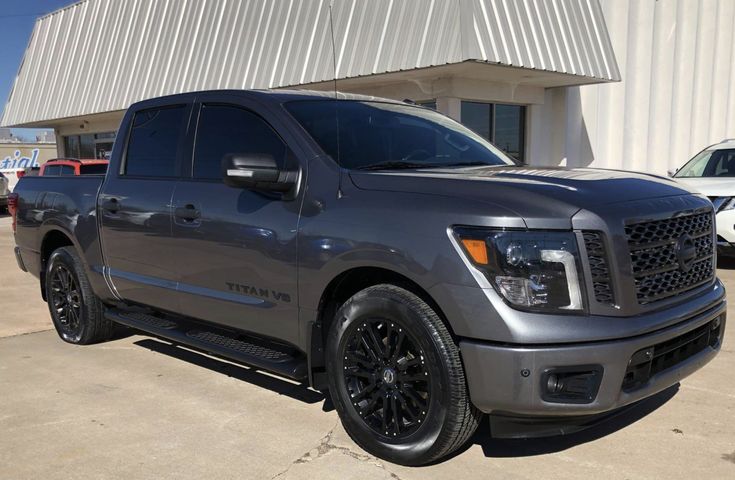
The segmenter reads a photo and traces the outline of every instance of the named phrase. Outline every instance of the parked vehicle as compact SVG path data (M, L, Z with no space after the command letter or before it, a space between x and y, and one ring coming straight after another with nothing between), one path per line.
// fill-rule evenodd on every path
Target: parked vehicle
M726 310L724 286L715 276L714 217L712 202L669 179L642 174L584 169L518 167L502 152L455 121L423 107L369 97L290 91L219 91L177 95L135 103L124 116L106 177L23 177L18 186L16 253L20 267L38 277L60 338L70 343L85 344L107 340L115 322L327 390L348 434L368 452L399 464L420 465L445 457L468 441L486 412L497 425L525 428L525 435L554 434L584 427L673 385L709 362L721 348Z
M719 143L708 147L696 155L672 175L674 178L707 196L712 202L716 212L717 247L719 254L727 256L735 256L735 139L726 139Z
M36 166L32 167L29 167L22 170L17 171L16 173L17 179L19 179L27 175L30 176L35 176L39 175L40 169L40 167Z
M9 185L9 181L4 174L0 171L0 212L7 210L8 205Z
M68 176L91 175L103 175L106 173L109 160L89 159L60 158L51 160L40 166L39 176Z

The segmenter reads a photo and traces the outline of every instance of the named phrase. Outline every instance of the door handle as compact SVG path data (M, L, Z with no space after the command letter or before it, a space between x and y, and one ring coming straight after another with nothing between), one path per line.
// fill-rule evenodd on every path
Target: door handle
M118 199L113 197L107 200L102 203L102 208L107 211L111 213L117 213L120 209L120 204L118 200Z
M194 221L199 219L201 214L199 210L192 204L189 204L183 207L179 207L175 209L175 216L180 219L187 221Z

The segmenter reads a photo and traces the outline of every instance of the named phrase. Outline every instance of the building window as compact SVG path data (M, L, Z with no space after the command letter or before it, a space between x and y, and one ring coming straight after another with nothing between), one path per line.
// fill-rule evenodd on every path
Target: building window
M73 135L64 137L64 155L69 158L88 159L109 159L116 134L116 132L106 132L104 133Z
M519 161L524 161L525 131L525 121L526 105L496 104L462 101L461 106L461 123L492 143L509 155Z

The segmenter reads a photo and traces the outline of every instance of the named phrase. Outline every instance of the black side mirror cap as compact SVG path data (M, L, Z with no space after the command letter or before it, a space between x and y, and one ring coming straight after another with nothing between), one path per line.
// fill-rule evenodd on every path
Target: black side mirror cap
M292 189L298 178L298 172L281 170L273 156L266 154L245 154L235 153L225 155L222 160L222 170L223 180L226 185L235 188L243 188L266 191L279 192L287 192Z

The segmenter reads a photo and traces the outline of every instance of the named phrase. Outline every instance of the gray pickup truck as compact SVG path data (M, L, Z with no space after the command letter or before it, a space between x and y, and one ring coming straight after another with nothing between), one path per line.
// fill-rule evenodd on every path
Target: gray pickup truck
M295 91L217 91L177 95L135 103L124 116L106 176L24 177L16 189L16 254L20 268L36 276L61 339L78 345L108 340L116 323L302 382L329 394L347 432L368 452L397 463L417 466L445 457L467 442L485 414L490 414L492 435L543 435L579 429L672 386L710 361L720 349L725 325L725 290L716 276L714 208L707 199L670 180L650 175L588 169L535 168L518 165L495 147L456 122L432 110L407 103L353 95Z

